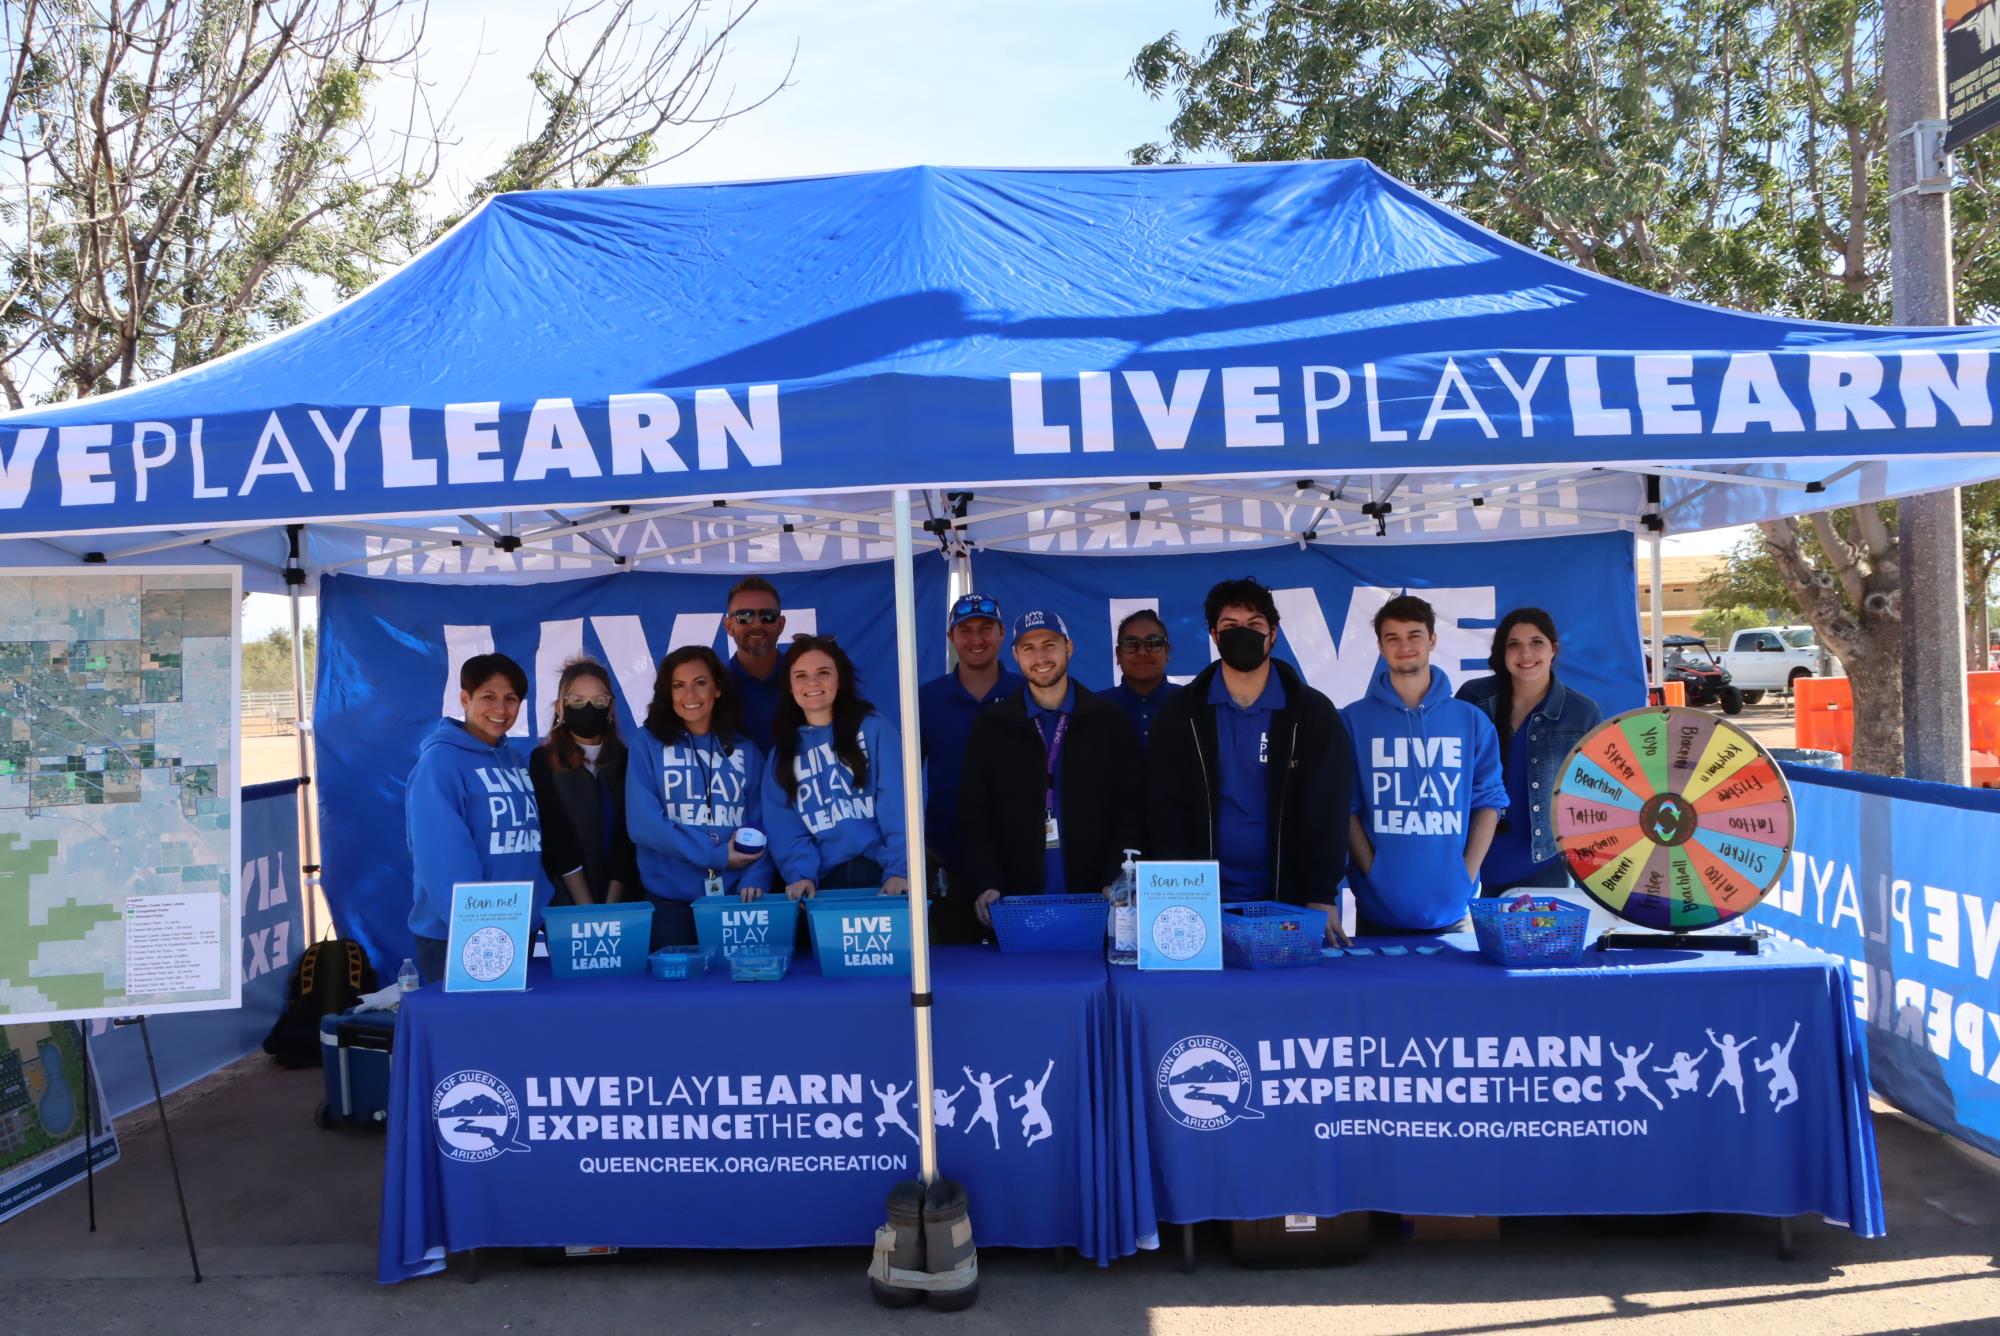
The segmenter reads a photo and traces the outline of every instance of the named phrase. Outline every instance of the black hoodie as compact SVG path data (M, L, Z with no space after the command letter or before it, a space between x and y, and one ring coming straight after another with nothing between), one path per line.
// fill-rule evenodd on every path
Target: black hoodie
M1271 667L1285 689L1286 705L1272 719L1267 770L1272 879L1276 898L1294 904L1334 904L1347 866L1352 779L1351 747L1337 710L1326 696L1309 686L1289 664L1273 658ZM1147 753L1149 858L1200 860L1217 858L1221 787L1215 706L1207 698L1220 664L1212 664L1164 704L1150 734Z
M1046 878L1044 826L1047 773L1047 747L1026 709L1026 685L982 712L973 725L961 773L959 831L962 864L975 892L996 888L1009 895L1041 892ZM1115 880L1126 848L1143 849L1145 827L1141 808L1143 755L1134 727L1121 707L1073 682L1075 697L1071 723L1060 753L1062 809L1059 816L1067 891L1087 894L1107 888Z

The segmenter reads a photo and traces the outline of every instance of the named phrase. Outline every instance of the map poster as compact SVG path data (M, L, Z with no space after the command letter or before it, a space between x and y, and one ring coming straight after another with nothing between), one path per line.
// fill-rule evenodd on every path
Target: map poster
M235 1008L240 1004L239 571L229 567L134 567L90 571L0 570L0 1024Z
M1140 861L1137 865L1137 902L1139 949L1138 968L1142 970L1219 970L1223 967L1220 916L1219 864L1213 861L1180 862Z
M444 987L446 992L524 991L533 915L534 885L528 882L457 884L453 887Z
M85 1080L95 1080L95 1071L86 1075L80 1026L73 1023L27 1023L0 1028L0 1222L20 1213L84 1178L86 1173L84 1128L86 1113ZM115 1161L119 1153L114 1129L105 1122L101 1085L92 1093L89 1155L98 1169Z

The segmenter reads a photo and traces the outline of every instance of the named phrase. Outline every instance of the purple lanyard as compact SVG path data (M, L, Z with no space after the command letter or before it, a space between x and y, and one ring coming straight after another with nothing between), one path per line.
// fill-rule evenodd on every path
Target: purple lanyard
M1055 791L1058 759L1070 720L1069 714L1061 713L1052 736L1044 736L1047 768L1047 786L1045 792L1045 809L1052 816L1055 811ZM1040 724L1038 719L1037 728L1040 734Z

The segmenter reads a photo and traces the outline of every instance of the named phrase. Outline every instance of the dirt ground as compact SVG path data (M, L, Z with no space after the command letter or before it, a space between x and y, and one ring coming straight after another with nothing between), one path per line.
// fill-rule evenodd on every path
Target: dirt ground
M98 1179L99 1232L88 1233L85 1192L75 1189L0 1228L0 1332L202 1336L223 1332L589 1332L952 1332L1174 1336L1295 1332L1487 1334L1576 1331L1615 1336L1757 1330L1757 1336L2000 1333L2000 1165L1884 1109L1876 1113L1889 1236L1872 1242L1813 1219L1795 1223L1795 1260L1779 1260L1775 1222L1730 1216L1685 1223L1506 1220L1496 1242L1378 1244L1370 1259L1352 1267L1259 1271L1233 1265L1224 1226L1200 1229L1196 1271L1183 1275L1174 1248L1123 1259L1103 1269L1049 1252L984 1249L981 1299L970 1313L885 1312L869 1301L862 1249L756 1253L653 1252L552 1264L509 1250L483 1253L477 1283L456 1263L451 1273L385 1288L373 1281L384 1140L378 1133L317 1131L309 1115L322 1090L318 1072L280 1072L258 1057L174 1097L170 1116L206 1282L192 1284L158 1126L147 1113L120 1124L126 1157ZM783 1200L744 1202L745 1211L783 1211ZM1631 1173L1676 1172L1674 1165L1633 1165Z

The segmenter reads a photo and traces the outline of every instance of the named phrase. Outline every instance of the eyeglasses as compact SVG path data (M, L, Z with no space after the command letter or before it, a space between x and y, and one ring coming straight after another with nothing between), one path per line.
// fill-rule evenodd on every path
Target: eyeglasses
M595 706L599 708L608 708L612 702L612 697L607 694L601 694L588 697L574 696L568 696L563 699L562 703L565 707L573 709Z
M727 613L729 619L742 626L748 626L754 623L769 625L776 623L783 615L781 610L771 609L743 609Z
M952 606L950 618L953 623L969 618L982 617L1000 621L999 604L992 597L974 593L969 593L958 598Z
M1142 651L1158 652L1167 649L1168 641L1164 635L1155 634L1143 637L1129 636L1118 639L1117 646L1121 651L1134 653Z

